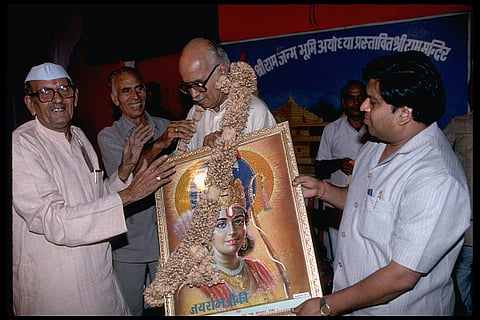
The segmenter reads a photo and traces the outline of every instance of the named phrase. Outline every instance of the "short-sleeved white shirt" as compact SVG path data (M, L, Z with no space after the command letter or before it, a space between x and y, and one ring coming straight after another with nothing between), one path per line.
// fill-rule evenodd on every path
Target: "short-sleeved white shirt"
M363 144L361 141L361 137L366 133L366 127L364 124L358 131L348 123L348 118L344 116L325 126L320 143L316 158L317 161L326 160L330 160L347 158L356 159L357 156ZM330 178L325 180L334 185L339 186L346 186L347 175L341 170L337 170L331 174Z
M455 300L451 273L463 241L463 234L470 224L470 205L468 189L464 172L458 160L437 124L433 123L412 138L395 153L380 163L379 159L385 147L383 143L367 142L361 150L356 162L341 221L334 265L334 292L357 283L392 261L423 274L413 289L399 296L388 303L355 311L352 315L453 315Z

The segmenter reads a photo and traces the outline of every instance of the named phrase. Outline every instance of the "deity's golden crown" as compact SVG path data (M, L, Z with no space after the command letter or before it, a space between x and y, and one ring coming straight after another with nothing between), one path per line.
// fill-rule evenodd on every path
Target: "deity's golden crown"
M218 201L222 208L234 207L242 207L246 212L246 201L244 189L241 181L238 177L237 179L228 185L228 187L221 192Z

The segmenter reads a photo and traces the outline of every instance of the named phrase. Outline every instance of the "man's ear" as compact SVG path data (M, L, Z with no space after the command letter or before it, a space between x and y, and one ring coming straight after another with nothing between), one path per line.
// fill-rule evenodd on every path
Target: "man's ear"
M77 107L78 101L79 94L78 96L79 91L77 87L75 91L75 93L74 102L73 100L74 104L74 108Z
M221 75L227 75L228 73L228 68L226 64L225 63L221 63L219 67L220 71L219 69L220 72L218 73Z
M32 116L35 116L36 114L36 112L33 104L32 97L27 95L25 95L24 98L24 102L30 112Z
M397 112L399 112L399 125L405 125L409 123L409 122L413 120L413 109L409 107L405 106L401 106Z
M111 99L113 103L117 106L119 106L119 104L118 97L116 95L115 96L113 92L111 92Z

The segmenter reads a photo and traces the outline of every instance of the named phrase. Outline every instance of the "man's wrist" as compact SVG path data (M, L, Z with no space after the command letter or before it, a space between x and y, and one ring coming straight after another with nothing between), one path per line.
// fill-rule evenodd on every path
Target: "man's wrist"
M135 168L135 166L128 166L130 167L120 165L118 169L118 176L121 181L125 183L128 179L130 175L133 171Z
M160 153L160 152L168 147L168 142L163 140L162 138L158 138L153 144L154 151L156 154Z
M323 199L324 195L325 196L327 189L327 184L325 180L321 180L323 183L323 188L324 186L322 193L316 198L320 199Z
M131 195L128 190L129 189L126 189L119 191L118 194L119 195L122 202L123 206L126 206L134 201L131 199Z
M323 316L329 316L331 315L331 311L330 307L327 303L326 301L326 297L324 296L322 297L320 297L320 314Z

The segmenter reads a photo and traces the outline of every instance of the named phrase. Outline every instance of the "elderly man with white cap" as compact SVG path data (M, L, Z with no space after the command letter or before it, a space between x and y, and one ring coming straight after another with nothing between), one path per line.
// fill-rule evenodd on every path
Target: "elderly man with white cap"
M174 165L165 165L166 156L160 157L149 165L145 162L138 165L142 168L133 173L144 145L153 135L151 127L139 126L127 137L122 156L122 164L110 178L104 180L96 153L82 130L70 123L77 103L78 93L70 77L61 66L49 62L32 68L25 80L25 104L35 119L23 124L12 133L12 152L13 278L13 306L15 315L126 315L130 313L113 272L111 247L108 239L127 231L123 207L147 196L169 181L169 177L174 171Z

